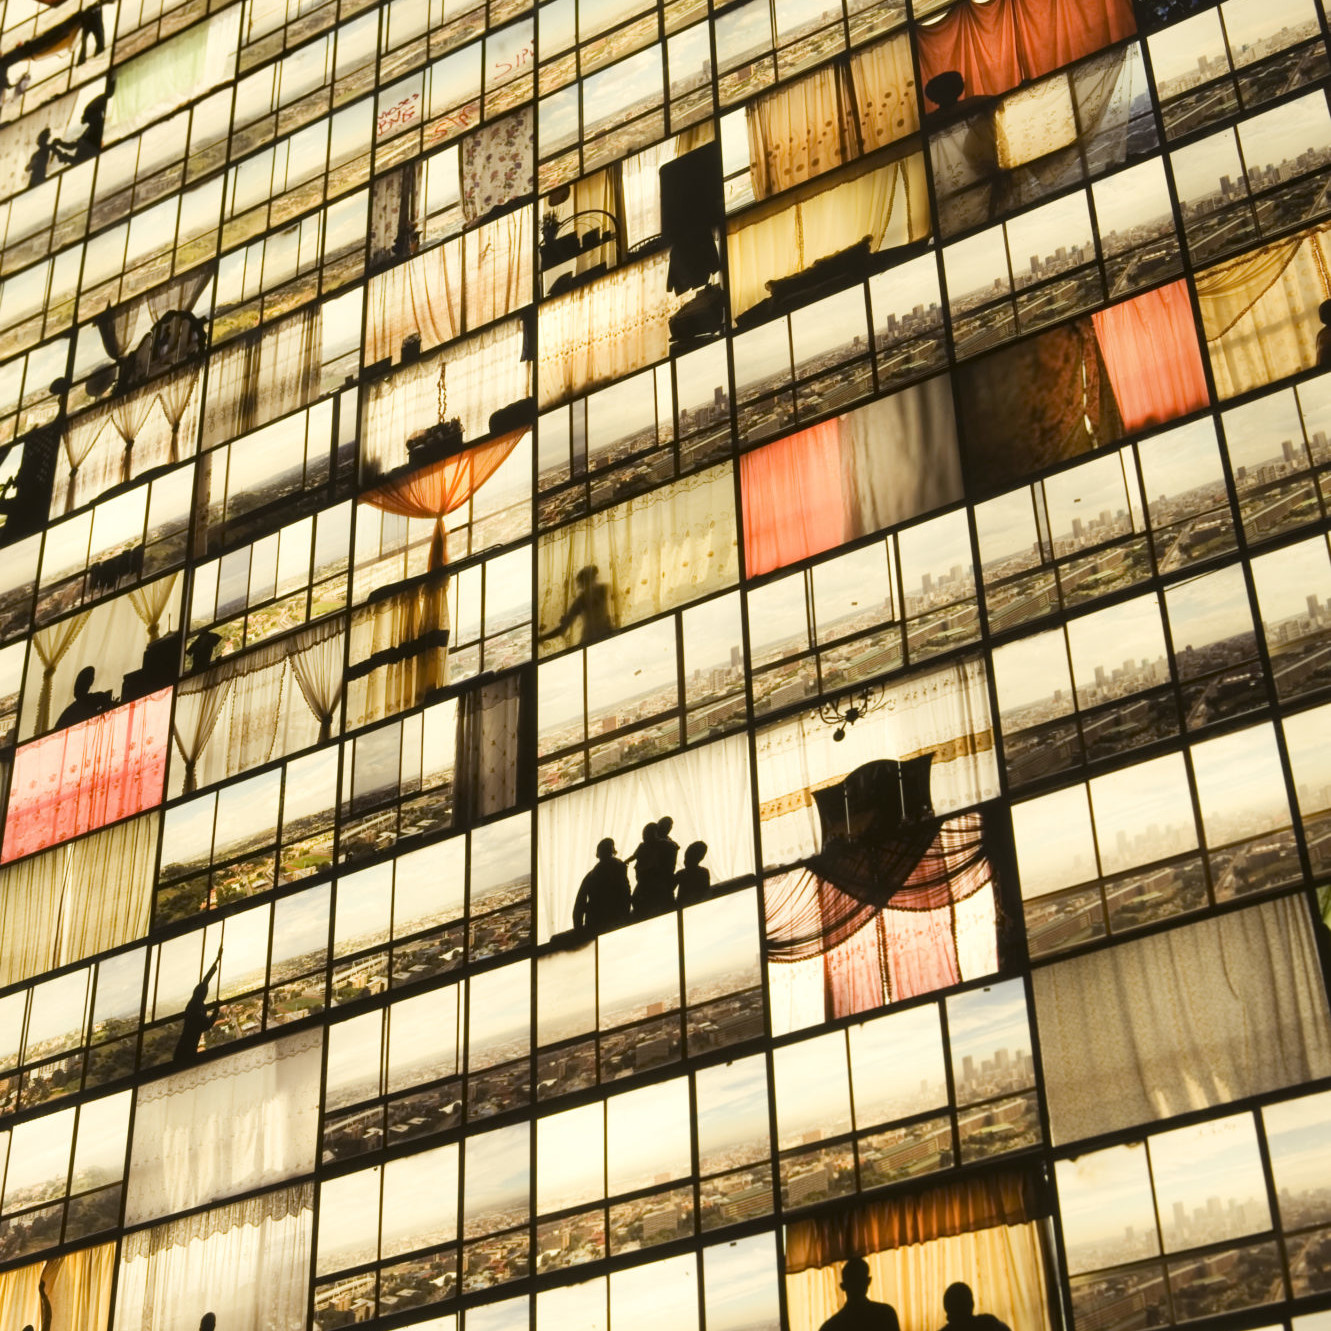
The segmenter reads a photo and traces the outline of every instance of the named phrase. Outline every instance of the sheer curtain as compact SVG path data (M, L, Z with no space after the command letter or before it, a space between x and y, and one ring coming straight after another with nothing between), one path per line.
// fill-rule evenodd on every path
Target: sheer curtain
M527 205L506 213L465 235L465 313L468 328L475 328L512 313L531 302L533 293L532 274L533 246L533 206Z
M1331 1024L1307 904L1294 896L1199 921L1035 970L1032 980L1052 1139L1062 1144L1331 1075ZM1087 1038L1087 1014L1094 1014L1095 1039Z
M903 32L855 52L850 58L849 67L855 98L857 120L863 152L871 152L912 134L919 128L919 122L913 58L909 35Z
M133 1225L313 1171L316 1157L323 1037L320 1029L269 1042L153 1081L138 1089L126 1206L126 1225Z
M595 567L609 587L611 620L623 628L644 618L734 584L738 576L732 469L728 464L701 472L569 525L541 539L538 551L539 583L538 622L542 633L552 633L578 593L577 574L584 568Z
M1195 281L1209 357L1218 397L1230 397L1315 365L1320 303L1331 297L1331 278L1328 274L1331 228L1323 225L1199 273Z
M1206 406L1209 399L1187 285L1184 279L1097 312L1092 317L1095 333L1125 428L1130 431L1162 423Z
M521 679L513 674L496 682L468 692L458 700L455 793L455 822L462 825L515 806L518 798L519 747L521 740Z
M462 281L461 238L435 246L407 262L374 274L369 283L367 295L368 316L366 364L374 364L386 358L399 359L404 338L419 333L423 350L428 350L459 336L462 331Z
M168 747L172 689L168 687L57 731L20 748L15 755L0 862L7 862L152 807L161 801Z
M196 1326L204 1311L211 1311L224 1331L303 1331L307 1308L313 1216L313 1184L281 1190L132 1234L123 1241L115 1306L115 1331L159 1331Z
M902 159L864 170L847 180L810 192L791 202L776 201L744 219L727 237L732 314L737 316L764 300L774 282L804 271L817 261L851 248L867 237L870 253L924 239L930 232L927 174L923 153L915 152Z
M830 170L859 155L860 143L844 69L833 64L750 101L745 110L750 152L750 176L754 197L759 200Z
M117 1245L106 1243L0 1273L0 1326L7 1328L34 1327L47 1331L41 1304L41 1287L44 1286L51 1310L49 1331L107 1331Z
M450 623L447 574L437 570L408 586L379 597L352 611L348 665L348 727L357 727L416 706L448 682L448 639Z
M622 266L601 277L542 304L538 313L538 381L541 406L554 406L593 387L664 359L669 351L669 319L683 301L666 289L670 253L662 252Z
M0 869L0 987L144 937L149 925L156 857L158 819L151 815L130 820Z
M574 901L583 876L595 863L596 844L604 837L613 836L620 858L630 854L640 838L643 825L667 815L674 819L673 837L682 846L700 839L709 846L705 861L714 886L752 873L751 806L747 741L737 735L648 765L626 776L617 777L542 803L538 808L538 942L572 927Z

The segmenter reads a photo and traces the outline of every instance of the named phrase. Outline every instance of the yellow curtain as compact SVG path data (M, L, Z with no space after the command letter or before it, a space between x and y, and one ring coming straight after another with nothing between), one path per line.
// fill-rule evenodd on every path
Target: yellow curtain
M50 1331L106 1331L110 1315L112 1278L115 1262L115 1243L108 1243L96 1247L73 1252L45 1262L41 1261L0 1273L0 1328L16 1331L25 1326L41 1327L43 1323L40 1293L43 1284L51 1306Z
M919 128L914 68L909 34L903 32L855 53L850 60L850 73L855 96L857 116L863 151L868 153L913 134Z
M828 66L757 99L746 108L746 119L750 149L750 173L754 198L761 199L826 172L859 155L858 132L849 111L845 72L838 66Z

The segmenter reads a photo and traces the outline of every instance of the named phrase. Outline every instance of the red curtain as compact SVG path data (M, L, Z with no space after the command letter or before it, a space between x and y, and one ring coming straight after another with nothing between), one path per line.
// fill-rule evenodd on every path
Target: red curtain
M156 805L162 798L169 733L172 689L168 687L46 736L17 750L0 860L4 862L59 843Z
M427 567L432 573L447 564L445 517L470 499L504 462L528 431L523 428L428 465L397 481L380 486L363 497L363 502L387 512L410 518L432 518L436 520Z
M1129 0L962 0L937 23L925 23L918 30L922 85L944 71L958 71L965 80L964 96L992 96L1006 92L1025 80L1032 80L1132 35L1137 29Z
M1094 330L1125 428L1130 431L1161 423L1208 405L1208 394L1193 314L1185 281L1180 280L1170 285L1144 294L1093 315Z
M839 423L835 418L742 455L740 466L746 576L753 577L841 545L851 536L843 490Z

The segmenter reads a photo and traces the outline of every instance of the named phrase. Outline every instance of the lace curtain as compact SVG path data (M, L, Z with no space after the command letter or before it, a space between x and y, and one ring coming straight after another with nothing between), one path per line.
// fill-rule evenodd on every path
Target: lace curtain
M139 817L0 869L0 987L139 939L146 933L150 918L157 845L157 817Z
M43 1286L50 1305L50 1331L106 1331L111 1310L111 1297L116 1255L116 1244L106 1243L0 1273L0 1327L11 1328L30 1327L46 1329L41 1296Z
M576 522L540 539L538 550L539 586L538 622L541 633L552 634L578 593L578 573L591 566L608 586L611 623L620 629L657 613L735 584L738 574L732 469L728 464L701 472Z
M312 1172L315 1167L323 1040L322 1029L281 1038L150 1082L138 1090L126 1202L127 1226L213 1202L224 1197Z
M621 859L632 852L646 823L668 815L674 819L673 838L683 847L698 839L709 846L705 862L714 886L753 872L751 827L752 813L747 740L737 735L651 764L634 771L545 802L538 806L538 943L573 927L573 905L583 877L595 863L596 844L605 836L613 837Z
M161 801L168 747L172 689L168 687L47 735L19 749L15 755L0 861L7 862L150 808Z
M793 202L778 201L745 217L727 236L731 311L736 317L765 299L774 281L805 271L818 261L853 247L867 236L870 253L926 238L930 230L928 188L924 155L917 152L896 161L864 170L851 178L809 193Z
M1331 1025L1307 903L1297 895L1206 919L1038 969L1031 975L1053 1143L1063 1144L1331 1076ZM1094 1013L1094 1038L1088 1038L1087 1016Z
M313 1219L313 1183L271 1193L135 1233L123 1241L115 1306L115 1331L159 1331L197 1326L204 1310L214 1313L218 1327L230 1331L304 1331L307 1308Z
M950 386L942 376L744 454L740 461L746 576L754 577L954 502L962 497L960 462Z

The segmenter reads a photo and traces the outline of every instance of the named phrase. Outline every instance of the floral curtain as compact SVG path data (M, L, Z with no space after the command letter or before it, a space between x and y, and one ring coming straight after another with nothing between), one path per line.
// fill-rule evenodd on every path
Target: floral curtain
M476 221L495 209L534 191L533 161L534 155L534 111L529 106L486 125L462 141L462 194L464 215L468 223Z

